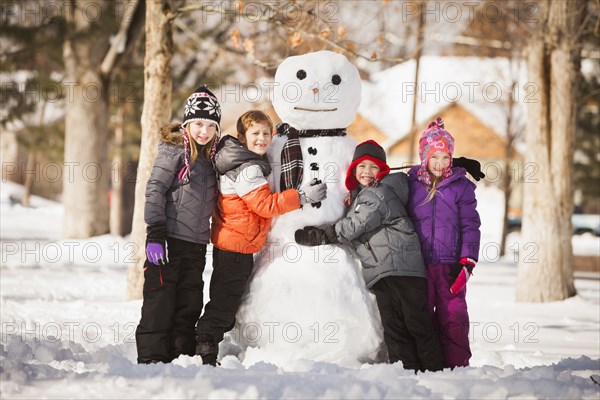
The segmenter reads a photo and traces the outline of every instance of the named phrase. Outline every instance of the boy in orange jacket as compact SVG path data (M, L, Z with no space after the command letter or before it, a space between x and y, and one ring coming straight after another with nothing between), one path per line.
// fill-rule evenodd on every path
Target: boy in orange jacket
M197 342L196 355L201 355L204 364L216 365L218 353L218 343L223 340L224 333L232 329L235 323L235 317L253 267L253 254L259 251L265 244L271 218L298 209L304 204L322 201L326 196L326 184L308 184L299 189L289 189L279 193L272 193L266 177L270 174L271 168L265 155L271 143L273 126L268 116L260 111L253 110L245 113L237 121L238 139L228 135L220 141L215 158L215 168L219 177L219 194L212 224L211 239L214 246L213 259L213 270L210 286L210 299L197 325Z

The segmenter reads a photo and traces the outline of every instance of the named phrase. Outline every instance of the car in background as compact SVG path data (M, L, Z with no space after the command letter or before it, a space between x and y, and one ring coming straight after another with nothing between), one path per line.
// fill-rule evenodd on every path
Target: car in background
M597 236L600 236L600 215L594 214L573 214L571 220L574 234L578 234L591 233ZM522 222L521 217L512 216L508 218L508 232L520 231Z

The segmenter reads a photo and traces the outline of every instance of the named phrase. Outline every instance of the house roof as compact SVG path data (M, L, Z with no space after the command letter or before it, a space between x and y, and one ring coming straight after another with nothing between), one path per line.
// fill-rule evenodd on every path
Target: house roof
M376 141L381 144L388 141L388 137L377 127L374 124L359 113L357 113L352 123L348 126L347 130L349 135L355 139L359 143L370 139Z
M524 124L528 98L535 98L535 86L527 86L526 66L524 62L512 62L506 58L423 56L420 61L419 74L419 86L420 92L417 103L416 120L417 125L423 125L443 109L453 103L459 104L499 135L505 137L507 105L511 86L516 81L514 118L517 124ZM373 74L370 81L363 81L362 101L358 111L366 117L391 139L383 147L388 147L409 133L411 127L414 90L415 60L411 60L383 71Z
M434 119L438 115L443 118L447 129L451 133L455 140L455 156L465 156L482 160L487 160L504 159L507 145L506 139L495 132L489 127L482 123L482 121L461 105L457 103L452 103L438 111L435 116L431 116L427 121L417 126L415 130L388 146L388 154L408 158L411 135L414 135L414 143L415 149L413 161L418 161L418 144L421 132L425 129L430 119ZM512 145L509 153L511 158L518 157L518 153ZM447 128L450 126L454 128Z

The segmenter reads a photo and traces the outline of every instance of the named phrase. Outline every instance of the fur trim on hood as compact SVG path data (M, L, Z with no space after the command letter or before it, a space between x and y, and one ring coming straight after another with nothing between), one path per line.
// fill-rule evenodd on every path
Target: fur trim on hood
M161 128L160 133L162 141L166 143L171 144L178 146L183 146L184 144L183 136L180 132L181 124L169 124Z

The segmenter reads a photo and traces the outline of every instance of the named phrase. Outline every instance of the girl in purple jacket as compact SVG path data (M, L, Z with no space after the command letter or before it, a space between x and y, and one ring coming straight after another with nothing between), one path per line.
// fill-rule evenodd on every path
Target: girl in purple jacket
M475 186L466 176L465 168L452 166L452 155L454 148L454 140L450 133L444 129L443 121L438 117L422 134L419 143L419 152L421 164L412 168L409 172L410 197L409 204L409 211L419 237L428 276L428 305L439 326L441 343L446 367L468 366L471 355L468 336L469 330L469 320L466 299L466 284L473 271L478 257L480 242L480 218L476 209Z

